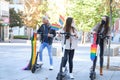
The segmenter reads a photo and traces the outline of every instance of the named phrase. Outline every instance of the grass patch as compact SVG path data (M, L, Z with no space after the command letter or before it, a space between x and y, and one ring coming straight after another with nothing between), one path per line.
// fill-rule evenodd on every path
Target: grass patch
M28 39L28 36L19 35L17 35L13 37L15 38L13 39Z

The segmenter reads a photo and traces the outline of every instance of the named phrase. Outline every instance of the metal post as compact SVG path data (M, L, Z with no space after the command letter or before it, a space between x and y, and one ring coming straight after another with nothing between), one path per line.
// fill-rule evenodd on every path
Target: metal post
M107 65L107 69L109 69L110 63L110 51L111 39L109 38L108 48L108 52ZM112 6L111 3L112 5L112 0L110 0L110 30L112 27Z

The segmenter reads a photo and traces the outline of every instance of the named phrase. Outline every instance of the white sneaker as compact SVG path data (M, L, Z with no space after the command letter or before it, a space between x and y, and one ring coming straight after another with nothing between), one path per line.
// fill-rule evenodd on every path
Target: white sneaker
M49 70L53 70L53 66L50 66Z
M66 71L65 70L65 67L62 67L62 72Z
M41 61L39 62L36 63L42 65L43 65L43 62Z
M70 73L70 78L73 79L74 79L73 73Z

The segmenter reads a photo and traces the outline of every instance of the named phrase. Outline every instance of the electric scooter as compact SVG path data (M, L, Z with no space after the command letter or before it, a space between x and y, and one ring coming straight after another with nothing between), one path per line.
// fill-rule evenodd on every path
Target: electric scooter
M95 70L97 61L97 48L98 44L97 46L96 41L98 39L98 43L99 43L101 38L103 39L103 38L108 40L109 38L109 36L105 36L101 34L94 33L93 35L94 41L93 39L93 44L91 46L91 55L90 55L92 62L93 60L93 65L90 70L90 77L89 75L90 79L91 80L95 80L96 78L96 74ZM97 37L98 35L98 38Z
M70 80L70 76L69 78L67 67L65 67L65 71L63 73L62 70L62 66L64 59L64 58L63 56L61 62L60 66L60 70L58 74L57 75L56 80Z
M32 45L33 57L32 62L31 71L32 73L36 73L34 72L42 67L42 64L39 64L37 63L38 55L41 53L36 51L37 46L36 43L37 45L36 39L37 41L37 33L35 33L34 36L34 42L33 40ZM40 32L39 34L41 34Z
M36 57L35 62L32 67L31 72L34 73L35 73L35 71L41 68L43 64L38 64L37 61L39 53L38 51Z
M37 33L33 33L33 36L31 38L31 57L28 65L26 65L28 66L22 69L25 70L31 70L32 73L35 73L36 69L43 67L42 66L42 64L37 64L37 60L39 52L36 52L37 44Z
M68 72L67 67L65 67L65 71L63 73L62 69L64 60L64 55L61 60L60 69L57 75L56 80L71 80L69 74L68 76ZM65 49L66 41L66 37L65 37L63 49L63 53L65 54ZM71 34L67 33L59 33L65 36L68 35L69 36L73 36ZM71 43L70 44L71 46Z
M93 62L93 65L90 70L90 79L93 80L96 78L96 74L95 70L97 59L97 54L96 56L97 50L97 46L96 42L97 38L97 34L95 32L93 35L93 42L91 46L91 52L90 57Z
M31 71L33 73L35 73L35 71L43 67L41 66L44 64L38 64L37 62L38 56L40 53L41 52L37 52L37 56L36 54L34 61L35 60L32 66ZM46 35L48 34L43 34L41 31L40 33L36 33L39 34ZM35 42L35 44L36 44L36 43ZM35 49L36 49L36 48L35 47Z

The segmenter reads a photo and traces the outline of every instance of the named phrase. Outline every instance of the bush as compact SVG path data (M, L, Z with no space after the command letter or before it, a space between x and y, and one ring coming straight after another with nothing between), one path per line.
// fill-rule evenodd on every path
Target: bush
M28 39L28 36L18 35L13 37L15 38L13 39Z

